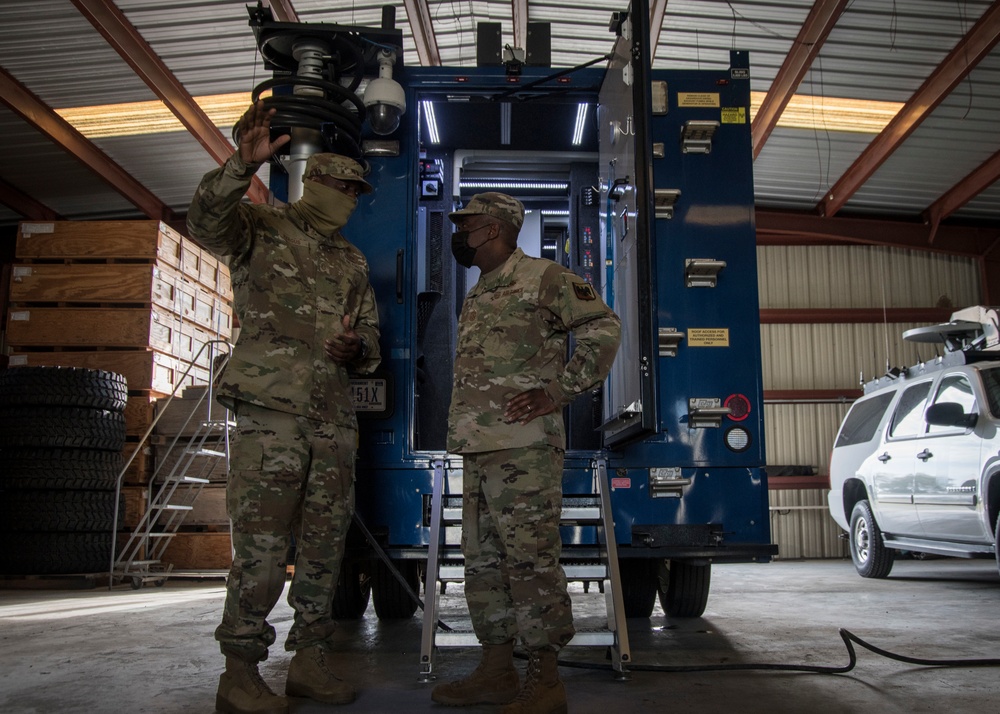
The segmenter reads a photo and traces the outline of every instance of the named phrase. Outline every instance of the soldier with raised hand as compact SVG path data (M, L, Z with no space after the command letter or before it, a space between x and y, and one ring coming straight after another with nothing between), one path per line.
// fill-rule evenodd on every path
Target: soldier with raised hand
M270 141L271 112L257 102L239 120L239 148L224 166L205 175L187 213L190 236L229 262L241 333L217 389L220 401L235 413L236 429L231 446L227 501L234 552L222 621L215 633L227 663L216 696L216 709L233 714L287 713L288 699L273 692L259 674L258 663L266 658L276 630L266 620L285 587L287 558L292 535L295 539L295 568L287 597L295 615L284 648L293 652L284 693L338 705L355 700L356 690L336 674L329 658L335 628L331 608L353 510L357 423L349 388L350 373L371 373L380 362L377 308L364 255L340 234L362 195L372 191L358 162L337 154L316 154L306 161L301 199L281 208L240 202L259 166L290 139L286 135Z
M444 705L505 704L504 714L555 714L567 712L566 694L557 669L557 653L575 634L565 575L559 562L562 544L559 533L565 439L562 408L578 395L599 385L607 376L620 344L620 320L583 279L553 261L526 256L516 245L524 217L524 206L511 196L490 192L475 195L464 208L449 214L458 229L453 235L452 250L459 265L479 267L482 276L465 298L459 321L447 450L463 455L463 521L462 548L465 561L465 591L474 630L482 646L481 662L469 677L435 687L431 699ZM523 687L512 659L517 638L530 654ZM567 360L569 335L574 337L574 350Z

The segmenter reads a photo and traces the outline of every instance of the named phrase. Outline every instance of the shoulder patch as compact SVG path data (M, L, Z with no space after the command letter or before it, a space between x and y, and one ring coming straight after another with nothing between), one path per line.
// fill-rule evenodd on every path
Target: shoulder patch
M597 296L592 287L589 283L581 282L572 283L575 295L577 299L588 301L596 300Z

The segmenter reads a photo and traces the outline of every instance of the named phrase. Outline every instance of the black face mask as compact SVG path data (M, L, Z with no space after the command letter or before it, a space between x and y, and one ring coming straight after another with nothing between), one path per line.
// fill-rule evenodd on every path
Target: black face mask
M489 224L477 227L471 230L456 231L452 236L451 249L457 263L465 268L469 268L473 266L475 257L478 247L473 247L469 245L469 237L471 233L490 225Z

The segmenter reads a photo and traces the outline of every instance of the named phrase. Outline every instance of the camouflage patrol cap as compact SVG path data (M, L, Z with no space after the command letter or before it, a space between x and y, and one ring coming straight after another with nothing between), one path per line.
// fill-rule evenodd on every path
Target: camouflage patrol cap
M524 205L514 197L498 192L484 192L473 196L465 207L449 214L449 218L454 221L456 217L470 215L486 215L509 222L520 230L524 219Z
M364 178L365 171L359 163L348 157L332 153L316 153L307 159L303 175L303 180L323 175L328 175L346 182L353 182L361 185L361 193L368 194L372 192L373 188Z

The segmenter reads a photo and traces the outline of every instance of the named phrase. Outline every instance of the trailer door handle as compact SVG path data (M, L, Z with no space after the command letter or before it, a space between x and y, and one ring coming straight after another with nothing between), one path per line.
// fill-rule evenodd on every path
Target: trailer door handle
M924 450L916 455L916 458L926 462L930 458L934 455L926 448Z
M404 249L400 249L397 251L396 262L396 279L395 283L396 293L396 300L398 304L403 304L403 267Z
M885 463L891 460L891 456L886 452L876 458L880 461L880 462Z

